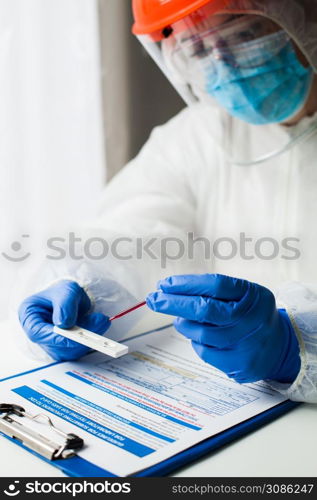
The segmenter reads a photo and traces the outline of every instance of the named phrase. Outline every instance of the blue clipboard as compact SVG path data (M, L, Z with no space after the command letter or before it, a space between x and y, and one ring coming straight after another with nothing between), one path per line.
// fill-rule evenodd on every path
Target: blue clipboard
M289 400L279 404L272 408L238 424L191 447L163 461L132 476L133 477L157 477L167 475L179 468L184 466L243 436L255 430L276 419L301 404ZM65 474L70 477L118 477L107 470L97 466L77 455L73 457L65 459L50 460L35 452L18 441L0 432L0 435L13 442L24 449L53 466L59 469ZM46 369L59 363L51 363L51 364L8 377L0 381L1 382ZM153 330L137 336L138 337L152 333Z

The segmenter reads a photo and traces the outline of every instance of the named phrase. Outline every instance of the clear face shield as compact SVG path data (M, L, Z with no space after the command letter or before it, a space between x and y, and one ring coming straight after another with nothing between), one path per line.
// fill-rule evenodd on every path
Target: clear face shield
M213 108L215 113L219 112L219 120L211 132L218 144L222 145L231 162L242 165L248 165L262 162L286 151L296 143L308 138L317 132L317 120L310 120L305 127L299 125L276 127L277 123L284 125L291 121L303 108L311 92L314 75L312 68L305 60L290 36L274 21L262 15L224 13L215 15L213 10L208 4L157 33L137 37L188 105L199 101ZM274 142L258 140L266 135L261 130L260 125L275 126ZM224 110L228 113L220 113L219 109Z

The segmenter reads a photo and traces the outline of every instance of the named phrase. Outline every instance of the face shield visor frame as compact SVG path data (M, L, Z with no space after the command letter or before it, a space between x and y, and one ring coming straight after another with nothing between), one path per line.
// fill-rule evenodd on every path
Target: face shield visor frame
M165 28L150 35L138 35L139 40L187 104L191 105L200 101L219 111L219 105L213 97L206 92L202 68L205 61L210 65L214 61L224 60L228 65L246 70L265 63L268 52L273 56L281 51L290 41L296 47L292 37L280 23L268 16L255 12L224 10L216 12L212 2ZM246 128L242 121L225 113L221 113L221 122L214 136L218 143L226 145L225 152L231 162L240 165L249 165L263 162L292 148L295 144L311 137L317 130L317 117L305 127L291 127L291 132L282 127L275 144L256 147L241 151L241 130ZM254 133L259 133L259 126L247 124L249 129L257 129ZM261 61L261 49L264 45L271 50L263 50L263 58Z

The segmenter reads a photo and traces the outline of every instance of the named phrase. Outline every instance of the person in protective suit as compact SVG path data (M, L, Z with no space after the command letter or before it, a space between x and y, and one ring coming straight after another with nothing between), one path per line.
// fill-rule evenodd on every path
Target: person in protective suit
M317 402L317 232L314 221L317 202L317 0L133 0L134 22L133 31L187 103L186 109L164 125L155 129L138 156L125 167L105 189L99 215L85 234L97 234L122 253L102 259L66 259L41 269L37 292L24 299L19 310L20 321L29 338L56 360L76 359L86 353L86 348L53 333L53 325L68 328L76 324L101 334L109 329L109 315L147 294L147 305L155 311L176 316L175 328L192 341L193 348L201 358L240 383L264 380L287 397L296 401ZM153 251L140 255L139 241ZM208 243L213 242L212 253L208 254ZM167 241L175 253L167 249ZM157 244L161 253L157 259Z

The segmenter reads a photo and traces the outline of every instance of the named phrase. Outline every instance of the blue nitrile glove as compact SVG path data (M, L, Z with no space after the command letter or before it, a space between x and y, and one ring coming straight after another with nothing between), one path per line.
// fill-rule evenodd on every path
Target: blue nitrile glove
M158 287L161 291L150 294L147 298L147 305L155 311L179 317L174 322L177 330L191 340L196 353L206 362L216 367L238 382L243 383L269 379L281 382L290 383L294 381L300 369L299 347L296 335L286 312L276 308L274 295L267 289L254 283L221 275L205 274L207 275L195 275L173 276L159 282Z
M40 292L25 299L19 309L19 319L24 329L30 340L38 344L53 358L58 361L73 360L79 358L91 350L89 348L57 334L53 332L53 325L66 329L78 325L79 327L87 329L98 334L104 334L110 326L110 322L108 317L100 313L89 313L91 307L91 303L89 298L85 291L75 282L67 280L63 280Z

